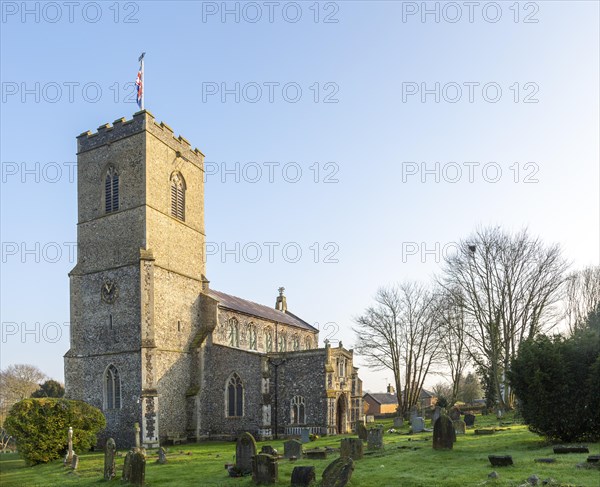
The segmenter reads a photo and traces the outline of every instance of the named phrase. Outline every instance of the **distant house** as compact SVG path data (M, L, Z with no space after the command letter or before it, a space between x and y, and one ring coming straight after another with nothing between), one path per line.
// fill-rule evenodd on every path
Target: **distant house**
M363 397L363 402L365 406L365 415L380 415L394 413L396 412L398 405L397 397L394 388L390 385L388 385L386 393L366 393ZM434 405L437 399L433 393L422 388L420 395L420 408L426 408Z

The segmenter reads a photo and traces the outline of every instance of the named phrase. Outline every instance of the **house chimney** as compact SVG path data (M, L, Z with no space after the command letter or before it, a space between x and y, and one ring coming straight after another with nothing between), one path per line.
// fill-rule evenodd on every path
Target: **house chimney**
M390 384L388 384L387 389L387 393L394 394L395 392L395 388Z
M279 291L279 295L276 300L276 302L275 309L276 309L285 313L287 311L287 307L286 298L283 293L284 293L285 289L284 287L281 287L277 290Z

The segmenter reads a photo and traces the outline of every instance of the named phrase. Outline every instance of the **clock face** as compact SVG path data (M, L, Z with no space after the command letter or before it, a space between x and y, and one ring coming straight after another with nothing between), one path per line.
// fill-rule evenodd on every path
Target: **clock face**
M101 290L101 300L107 303L110 304L114 303L118 295L118 288L114 281L108 279L103 282Z

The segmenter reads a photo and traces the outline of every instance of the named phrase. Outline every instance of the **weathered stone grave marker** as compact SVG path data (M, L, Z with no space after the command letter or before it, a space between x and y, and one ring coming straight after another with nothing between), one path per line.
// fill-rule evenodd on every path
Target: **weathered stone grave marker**
M263 453L260 453L252 457L252 478L254 482L259 485L267 485L276 484L278 481L278 468L277 457L275 456Z
M302 428L301 431L301 437L300 441L303 443L307 443L310 442L310 430L307 428Z
M352 459L348 457L340 457L327 466L322 475L322 480L321 487L345 487L350 480L355 467Z
M298 466L293 469L291 479L291 487L308 487L314 484L316 477L315 470L314 466Z
M73 428L69 426L68 433L68 446L67 453L64 460L64 465L67 466L71 466L74 452L73 449Z
M355 460L359 460L363 458L363 441L359 438L343 438L340 442L340 457L349 457Z
M394 417L393 422L394 428L400 428L403 426L404 422L403 418L401 417Z
M473 427L475 423L475 415L469 413L464 415L464 420L467 427Z
M466 433L466 425L464 421L459 419L452 422L455 430L456 435L461 435Z
M164 447L160 447L158 451L158 456L157 463L160 464L165 464L167 463L166 450L165 451Z
M425 429L425 423L423 418L418 416L415 416L411 418L411 425L412 433L419 433L424 431Z
M513 465L513 463L512 456L508 455L501 456L497 455L489 455L488 458L492 466L508 466Z
M558 446L554 446L553 450L555 454L581 453L589 453L588 447L584 445L562 445Z
M367 429L363 422L361 421L357 421L356 428L357 436L363 441L367 441L368 433Z
M302 448L302 444L299 440L292 439L284 442L284 457L290 459L288 458L294 457L298 459L302 458L303 453Z
M453 423L448 416L440 416L434 424L433 433L433 449L453 449L453 444L456 440L456 436Z
M266 454L278 457L278 451L275 449L270 445L263 445L260 452L262 454Z
M129 483L135 486L143 487L145 483L145 476L146 458L145 451L140 448L136 448L132 453L130 467L130 472Z
M79 458L77 454L73 453L70 467L71 467L72 470L76 470L78 468Z
M139 423L136 422L134 425L135 441L135 447L139 449L141 445L140 442L140 428Z
M115 442L113 438L109 438L105 444L104 453L104 480L112 480L116 475L116 464L115 460L116 452L116 446Z
M441 408L438 406L436 406L433 412L432 419L432 425L434 425L441 415Z
M308 450L304 452L304 456L308 459L326 459L327 457L327 450L317 448L315 449Z
M256 443L254 437L249 433L245 431L238 439L236 445L236 464L235 466L238 471L244 475L252 472L252 457L256 455Z
M384 448L383 443L383 437L384 433L383 426L377 426L379 427L369 429L368 432L367 442L367 446L369 450L376 450Z
M451 408L448 415L449 415L450 419L454 421L460 420L461 412L458 408L458 407L455 406Z

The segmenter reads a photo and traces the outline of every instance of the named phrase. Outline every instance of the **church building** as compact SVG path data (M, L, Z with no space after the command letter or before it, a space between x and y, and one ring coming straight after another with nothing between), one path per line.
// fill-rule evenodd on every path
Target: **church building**
M318 435L347 433L362 415L362 383L353 362L353 351L328 345L318 348L318 330L289 310L283 288L279 288L273 308L212 289L205 273L204 182L204 155L164 123L157 123L151 113L143 109L130 120L120 119L99 127L96 133L85 132L77 137L78 209L78 262L70 273L71 348L65 355L66 397L85 401L102 410L108 423L99 440L114 437L119 448L134 445L134 422L141 424L142 444L150 448L173 438L194 441L211 438L234 438L246 430L261 438L298 435L303 427Z

